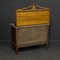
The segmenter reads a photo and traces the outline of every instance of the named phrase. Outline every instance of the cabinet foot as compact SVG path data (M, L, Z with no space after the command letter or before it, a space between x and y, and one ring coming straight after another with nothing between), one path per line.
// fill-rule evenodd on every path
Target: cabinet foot
M49 47L49 44L47 44L46 47L47 51Z
M16 53L18 56L18 48L16 48Z

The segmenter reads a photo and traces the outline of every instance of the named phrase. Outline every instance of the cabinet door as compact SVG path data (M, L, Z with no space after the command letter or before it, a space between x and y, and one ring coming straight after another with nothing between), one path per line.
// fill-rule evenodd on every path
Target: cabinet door
M34 42L40 42L47 41L48 35L48 27L46 26L34 26L36 27L32 27L31 30L31 41Z
M25 28L19 28L17 32L17 42L18 44L22 44L29 43L31 36L31 28L27 27L23 27Z

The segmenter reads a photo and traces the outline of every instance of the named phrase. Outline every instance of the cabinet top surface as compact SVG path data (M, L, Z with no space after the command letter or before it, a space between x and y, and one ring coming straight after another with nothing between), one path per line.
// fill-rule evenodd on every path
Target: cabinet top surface
M37 24L33 25L22 26L18 26L18 27L14 25L16 24L11 23L13 24L9 24L13 27L16 28L20 28L29 27L40 26L49 26L49 24L38 24L36 25Z

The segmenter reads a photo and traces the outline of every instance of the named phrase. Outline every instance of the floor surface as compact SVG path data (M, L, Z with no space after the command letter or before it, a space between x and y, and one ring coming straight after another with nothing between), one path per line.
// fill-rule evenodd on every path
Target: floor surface
M27 48L25 48L20 51L19 52L17 56L15 52L12 48L11 50L11 46L9 42L0 42L0 60L60 60L60 42L51 42L49 43L49 47L47 51L46 47L42 47L42 48L38 46Z

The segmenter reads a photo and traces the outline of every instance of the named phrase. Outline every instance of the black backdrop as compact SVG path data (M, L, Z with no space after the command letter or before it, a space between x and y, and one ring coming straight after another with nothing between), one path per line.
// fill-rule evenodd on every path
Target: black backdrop
M10 24L15 22L15 12L17 8L20 8L28 6L28 5L33 3L33 2L40 5L41 6L47 7L51 8L51 27L50 31L51 37L50 35L51 40L55 40L53 41L58 40L60 40L60 6L59 8L60 4L60 0L0 0L0 40L5 40L3 41L8 40L10 40L11 39L10 34Z

